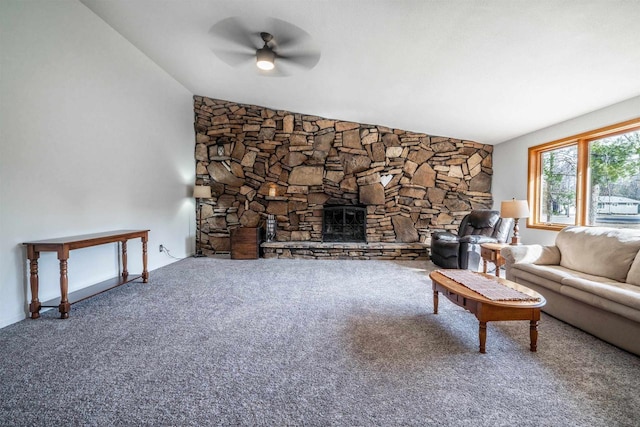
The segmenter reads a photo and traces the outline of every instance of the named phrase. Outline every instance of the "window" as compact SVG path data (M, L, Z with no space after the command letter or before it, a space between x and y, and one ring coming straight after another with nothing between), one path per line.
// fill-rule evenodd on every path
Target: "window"
M630 228L640 228L640 118L634 120L530 148L529 153L529 170L528 197L531 208L531 216L528 221L528 227L558 230L568 225L601 225Z

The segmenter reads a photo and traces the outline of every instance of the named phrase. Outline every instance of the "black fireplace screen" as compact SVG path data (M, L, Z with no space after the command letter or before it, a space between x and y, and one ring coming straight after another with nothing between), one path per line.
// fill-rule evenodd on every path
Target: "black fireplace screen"
M328 242L366 242L366 208L354 206L325 206L323 210L323 241Z

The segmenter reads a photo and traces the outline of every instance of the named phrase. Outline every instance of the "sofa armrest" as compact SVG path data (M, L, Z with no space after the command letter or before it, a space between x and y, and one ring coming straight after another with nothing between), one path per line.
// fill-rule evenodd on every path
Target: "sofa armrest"
M480 235L467 235L465 236L460 238L460 242L463 243L473 244L492 243L496 243L499 241L495 238L490 236Z
M510 265L517 263L529 263L541 265L559 265L561 256L559 249L555 246L529 245L514 245L512 246L507 246L501 249L501 254L505 261L508 269Z
M432 242L435 240L446 242L458 242L459 240L459 236L449 232L436 232L431 235Z

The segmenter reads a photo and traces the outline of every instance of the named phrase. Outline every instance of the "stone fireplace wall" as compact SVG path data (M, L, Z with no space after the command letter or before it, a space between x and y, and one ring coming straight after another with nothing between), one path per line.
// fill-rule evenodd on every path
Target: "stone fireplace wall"
M365 205L367 209L367 242L425 242L434 230L456 229L462 217L472 209L491 207L492 146L445 137L434 136L381 126L349 122L195 96L194 100L196 140L195 151L197 185L211 185L214 198L203 203L202 214L203 250L229 251L230 245L230 231L239 226L253 227L262 225L268 214L275 214L278 224L276 241L321 241L322 223L322 209L325 204Z

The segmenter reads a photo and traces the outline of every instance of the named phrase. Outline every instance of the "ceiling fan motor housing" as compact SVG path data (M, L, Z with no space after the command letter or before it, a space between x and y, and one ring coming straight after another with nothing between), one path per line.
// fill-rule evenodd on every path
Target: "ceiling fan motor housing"
M265 32L261 32L260 35L266 46L270 41L272 41L274 36L269 33Z
M275 54L272 49L266 45L262 48L257 50L256 55L256 63L259 68L265 70L270 70L274 68Z

